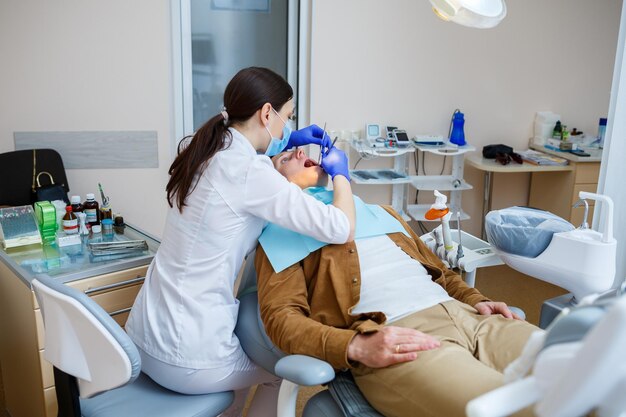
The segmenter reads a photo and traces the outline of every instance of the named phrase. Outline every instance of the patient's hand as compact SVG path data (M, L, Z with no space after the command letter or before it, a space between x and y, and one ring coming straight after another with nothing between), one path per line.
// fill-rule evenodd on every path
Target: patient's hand
M398 363L411 361L416 359L418 355L417 352L437 348L440 346L440 342L432 336L423 333L416 330L393 326L388 326L372 334L360 334L354 337L348 348L348 360L357 361L371 368L383 368Z
M485 315L500 314L507 318L510 318L518 320L523 320L518 315L512 312L504 302L496 302L486 301L477 303L474 307L481 315Z

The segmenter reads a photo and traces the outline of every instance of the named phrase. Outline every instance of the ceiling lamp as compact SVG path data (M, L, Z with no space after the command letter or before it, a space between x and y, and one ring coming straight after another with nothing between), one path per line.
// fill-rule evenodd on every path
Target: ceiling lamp
M504 0L430 0L433 10L437 16L446 21L450 21L465 26L477 28L492 28L499 24L502 19L506 16L507 10Z

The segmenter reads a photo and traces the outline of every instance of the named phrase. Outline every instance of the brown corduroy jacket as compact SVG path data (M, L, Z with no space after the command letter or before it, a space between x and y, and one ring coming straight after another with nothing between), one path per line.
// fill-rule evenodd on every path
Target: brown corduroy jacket
M325 246L309 255L303 260L276 274L261 246L257 247L255 263L257 274L259 303L261 315L267 334L277 347L288 354L304 354L327 361L336 369L343 369L352 367L347 357L348 346L355 334L375 332L385 324L386 318L382 312L374 312L352 316L350 313L359 300L361 282L359 260L355 242ZM424 266L434 281L443 287L452 298L473 306L479 302L490 301L477 290L468 286L457 273L447 268L427 247L400 216L390 207L383 207L401 223L411 238L402 233L393 233L388 235L401 249Z

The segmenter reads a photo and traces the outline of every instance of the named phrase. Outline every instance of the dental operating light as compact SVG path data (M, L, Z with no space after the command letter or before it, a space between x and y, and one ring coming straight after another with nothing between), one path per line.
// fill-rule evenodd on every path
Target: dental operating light
M453 22L464 26L483 29L495 27L503 20L507 12L506 5L504 0L429 0L436 15L445 21Z

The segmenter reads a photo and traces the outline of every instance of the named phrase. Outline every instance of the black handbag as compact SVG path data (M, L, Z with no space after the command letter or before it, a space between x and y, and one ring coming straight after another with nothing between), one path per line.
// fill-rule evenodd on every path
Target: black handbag
M37 173L36 164L36 150L33 150L33 169L32 192L32 202L62 200L69 206L70 202L63 184L55 184L53 176L48 172L44 171ZM41 185L40 176L47 176L50 184Z
M510 154L513 152L513 148L509 146L501 144L494 144L492 145L487 145L483 147L482 154L484 158L491 159L495 159L497 154L501 153L502 154Z

